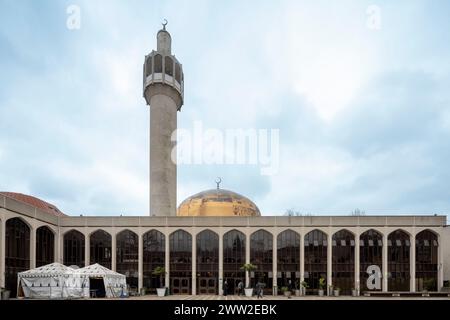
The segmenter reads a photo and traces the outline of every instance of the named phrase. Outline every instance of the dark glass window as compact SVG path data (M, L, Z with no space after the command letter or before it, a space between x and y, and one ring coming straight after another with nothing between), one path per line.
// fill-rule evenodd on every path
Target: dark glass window
M204 230L198 234L196 238L197 252L197 290L198 294L218 294L218 274L219 252L219 238L217 234L210 230Z
M111 253L112 249L111 245L112 241L112 238L110 234L103 230L98 230L91 234L90 239L90 264L94 264L97 263L111 270Z
M369 266L375 265L379 267L381 272L383 272L382 267L382 252L383 238L382 234L375 230L371 229L360 235L360 287L361 291L369 290L367 286L367 281L369 277L367 270ZM381 286L376 290L382 290Z
M19 218L12 218L6 221L5 242L5 288L11 291L11 297L16 297L17 293L17 273L30 269L30 229L26 223Z
M158 54L154 56L154 72L157 73L162 73L162 56Z
M410 254L409 235L405 232L401 230L397 230L388 235L388 291L410 291Z
M332 283L334 287L340 289L341 294L347 295L351 295L355 285L354 281L355 261L355 248L354 235L347 230L340 230L333 235L332 260Z
M228 287L228 294L237 294L238 284L241 280L245 285L245 272L240 269L245 263L246 237L242 232L236 230L232 230L224 234L223 239L223 267L224 281L227 281Z
M296 288L300 287L299 286L300 274L300 235L296 232L292 230L286 230L277 235L277 264L278 280L277 282L278 286L289 286L289 280L291 280L291 285Z
M52 231L46 226L42 226L36 230L36 268L44 265L49 264L54 262L54 235Z
M309 288L309 293L316 294L319 287L319 279L322 278L327 279L327 248L328 246L327 235L323 232L319 230L314 230L305 235L304 252L305 257L304 276L305 280L308 284Z
M138 285L138 252L139 240L137 234L129 230L125 230L116 235L116 265L117 263L116 271L126 276L126 281L129 286L137 289Z
M152 56L148 56L146 62L145 68L146 72L146 77L147 77L152 74Z
M254 288L257 282L263 283L264 287L264 294L272 294L273 276L273 237L270 233L265 230L259 230L250 235L250 262L257 266L257 270L254 272L254 276L251 277L251 284Z
M176 63L175 70L175 78L178 83L181 83L180 79L181 69L180 64L178 63Z
M183 230L177 230L170 235L170 276L171 284L170 288L173 294L191 294L192 266L192 236L187 232Z
M436 234L429 230L424 230L416 235L416 290L421 291L425 290L432 291L437 291L438 287L437 285L438 275L438 238Z
M165 74L170 75L168 76L173 76L173 59L168 56L166 56L165 59Z
M77 266L81 268L85 266L85 239L84 235L80 232L76 230L72 230L64 234L64 241L63 260L65 265L70 266Z
M156 267L165 267L165 236L160 232L156 230L150 230L143 235L143 274L144 278L143 285L147 288L150 293L155 293L157 288L163 287L165 285L164 281L165 277L156 276L152 274Z

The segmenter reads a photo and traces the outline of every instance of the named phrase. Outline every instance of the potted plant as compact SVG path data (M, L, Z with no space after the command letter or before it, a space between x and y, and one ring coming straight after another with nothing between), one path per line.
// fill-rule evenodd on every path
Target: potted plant
M322 276L319 280L319 288L318 292L319 296L323 297L324 295L324 290L326 287L326 282L324 278Z
M281 291L284 295L285 296L289 298L290 298L291 294L291 291L289 291L289 288L285 286L283 286L282 288L281 286Z
M432 279L425 279L423 283L423 291L422 296L429 296L429 291L433 290L434 289L435 281Z
M352 290L352 296L355 297L357 296L357 292L356 288L353 287Z
M257 266L250 263L245 263L240 269L245 271L247 275L247 279L249 279L249 272L252 272L256 270L257 268ZM250 287L248 283L247 286L244 290L247 297L252 297L253 293L253 288Z
M301 294L302 296L306 296L306 290L309 286L307 282L305 281L303 281L300 283L301 287Z
M0 291L0 299L3 300L8 300L10 296L10 291L5 288L1 288Z
M340 295L340 288L339 287L335 287L334 290L334 296L339 297Z
M301 295L301 291L299 287L299 281L298 279L295 283L295 296L299 296Z
M166 292L166 288L167 287L163 286L163 278L166 274L165 268L160 266L158 266L153 270L152 274L160 277L160 283L161 287L156 289L157 290L157 294L160 298L161 297L165 296Z

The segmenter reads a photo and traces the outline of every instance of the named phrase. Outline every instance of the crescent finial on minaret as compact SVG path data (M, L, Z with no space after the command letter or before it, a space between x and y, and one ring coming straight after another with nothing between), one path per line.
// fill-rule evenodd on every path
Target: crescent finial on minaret
M220 187L220 183L222 182L222 180L219 176L215 181L217 185L217 189L221 188Z
M163 30L166 30L166 26L168 23L167 19L164 19L162 24L163 26Z

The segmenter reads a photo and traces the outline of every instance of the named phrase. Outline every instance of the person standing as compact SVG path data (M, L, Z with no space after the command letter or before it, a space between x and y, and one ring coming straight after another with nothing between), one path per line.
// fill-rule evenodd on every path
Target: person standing
M238 284L238 294L239 296L243 295L244 287L244 285L242 281L241 280Z
M223 285L223 295L226 296L227 296L228 288L228 283L225 279L225 281Z

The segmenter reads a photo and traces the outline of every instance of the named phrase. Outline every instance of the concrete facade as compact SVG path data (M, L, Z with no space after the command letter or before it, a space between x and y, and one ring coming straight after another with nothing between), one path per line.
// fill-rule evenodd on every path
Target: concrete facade
M295 231L300 235L300 279L304 280L304 236L309 232L317 229L323 231L329 239L337 231L346 229L355 235L355 284L359 282L359 235L370 229L374 229L381 233L386 239L391 232L400 229L408 233L411 238L411 257L415 256L414 236L424 230L430 230L438 235L439 250L438 265L438 285L440 289L445 281L450 279L450 229L446 225L446 216L313 216L297 217L275 216L247 217L150 217L146 216L124 217L55 217L28 205L7 197L0 195L0 275L1 273L0 285L4 286L5 254L5 225L7 220L13 218L20 218L29 226L31 233L30 258L30 267L35 266L36 230L43 225L48 226L55 234L55 261L63 263L63 238L65 233L71 230L77 230L85 236L85 264L89 266L89 236L95 231L101 229L112 235L112 267L114 271L116 258L115 241L116 235L124 230L130 230L139 236L139 289L143 286L142 238L145 233L154 229L159 231L165 235L165 253L166 283L169 283L169 234L181 229L189 233L194 240L197 234L208 229L219 235L219 279L223 279L223 235L231 230L239 230L249 239L252 233L262 229L267 231L276 239L277 235L288 229ZM196 295L196 242L192 240L192 294ZM387 280L388 276L387 263L387 246L383 245L383 291L388 291ZM332 284L331 270L332 266L331 254L328 252L327 284ZM415 291L415 264L411 258L411 291ZM273 274L277 275L277 249L273 251ZM246 241L246 263L250 263L250 241ZM277 286L277 277L273 277L273 286ZM277 241L273 241L274 249ZM246 283L250 281L247 276Z

